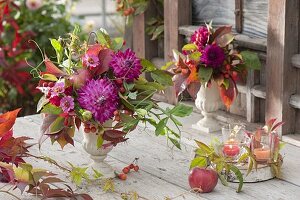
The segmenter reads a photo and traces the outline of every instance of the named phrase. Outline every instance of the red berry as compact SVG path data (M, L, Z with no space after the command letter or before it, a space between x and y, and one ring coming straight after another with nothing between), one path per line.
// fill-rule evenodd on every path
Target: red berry
M116 83L120 85L123 84L123 80L121 79L116 79Z
M92 130L89 128L84 128L84 132L87 133L88 133Z
M125 110L124 113L127 115L131 115L132 113L133 112L129 110Z
M115 110L113 114L115 115L113 116L119 116L119 114L120 114L118 110Z
M130 169L134 169L134 164L130 164L129 167Z
M231 67L228 63L225 67L228 72L231 68Z
M124 167L126 168L122 168L124 169L122 170L124 174L128 174L130 172L130 168L128 167Z
M54 82L49 82L48 85L48 87L53 87L55 85Z
M136 173L139 169L139 166L137 165L135 166L134 167L134 171L136 171Z
M43 85L43 87L48 87L48 82L44 82Z
M229 78L229 74L225 74L224 76L225 78Z
M120 90L121 93L125 93L125 91L126 91L124 87L121 87Z
M122 180L126 180L127 179L127 175L125 174L120 174L119 173L118 178Z
M91 127L90 130L93 134L94 133L97 131L96 127Z

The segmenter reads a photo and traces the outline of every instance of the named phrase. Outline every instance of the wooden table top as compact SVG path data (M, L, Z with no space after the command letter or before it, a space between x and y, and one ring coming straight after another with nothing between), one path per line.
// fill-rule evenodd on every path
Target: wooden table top
M194 145L193 139L198 139L205 142L209 142L212 137L216 136L220 137L221 134L204 134L192 129L191 125L199 120L200 114L194 113L190 116L181 120L184 126L182 136L182 151L171 147L163 136L156 137L152 130L139 127L129 135L129 139L126 143L117 145L109 154L107 160L113 167L119 171L130 163L138 156L140 169L138 173L130 173L125 181L115 179L115 193L104 193L100 187L91 185L78 188L78 190L89 194L95 199L104 200L121 199L120 193L137 192L141 199L154 200L162 200L167 198L173 198L177 200L185 199L189 200L198 199L214 199L218 200L225 199L247 199L252 200L269 199L296 200L300 199L300 148L289 144L283 149L284 163L282 167L282 179L275 179L264 182L256 183L245 183L241 193L236 193L237 184L231 182L228 187L223 186L219 181L217 186L213 192L208 194L195 194L189 192L188 177L190 161L194 155L193 153ZM67 161L79 166L87 165L90 161L87 155L81 147L82 136L76 133L75 142L75 147L68 145L62 151L58 144L51 145L50 141L45 142L42 147L40 153L37 145L31 149L31 153L38 155L42 154L49 156L61 163L67 164ZM39 130L42 120L41 115L33 115L17 119L14 129L15 136L27 135L36 141L39 136ZM63 179L68 180L59 169L46 163L40 161L32 160L31 163L35 167L40 167L59 174ZM35 199L35 197L25 194L21 195L17 189L13 193L23 199ZM0 200L4 199L8 200L13 198L0 192Z

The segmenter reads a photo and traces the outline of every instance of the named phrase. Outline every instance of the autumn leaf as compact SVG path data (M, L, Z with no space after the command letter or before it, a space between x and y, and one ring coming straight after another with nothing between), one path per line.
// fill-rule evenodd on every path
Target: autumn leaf
M234 100L237 95L237 89L234 82L230 79L229 80L229 85L227 90L224 85L221 85L219 88L221 98L223 102L227 109L228 111L230 107Z
M46 74L51 74L57 77L60 77L66 74L52 63L54 62L52 62L45 54L45 58L44 62L46 67L46 71L41 73L43 74L41 75Z
M16 118L18 114L21 109L19 109L21 108L17 109L13 111L8 112L4 114L0 115L0 137L1 137L12 128L15 122Z

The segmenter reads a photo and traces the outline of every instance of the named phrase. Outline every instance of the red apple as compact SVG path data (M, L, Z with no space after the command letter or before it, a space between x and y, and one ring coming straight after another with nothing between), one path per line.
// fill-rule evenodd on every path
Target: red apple
M204 193L208 193L212 191L215 187L217 185L218 179L218 175L216 171L211 169L206 168L208 169L196 167L190 171L189 180L189 184L192 189L195 189L199 192Z

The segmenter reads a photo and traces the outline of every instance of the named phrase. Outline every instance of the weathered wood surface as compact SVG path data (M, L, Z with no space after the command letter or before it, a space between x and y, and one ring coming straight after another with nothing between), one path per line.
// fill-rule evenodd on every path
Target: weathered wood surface
M266 73L266 119L276 116L280 121L284 121L285 125L278 130L282 134L295 133L295 121L296 113L295 109L290 106L289 101L291 95L296 93L297 75L296 68L292 67L291 62L291 57L298 52L298 46L299 28L297 22L299 19L299 12L300 4L299 0L270 0L268 20L268 34L267 43L268 47L267 52L267 61L268 73Z
M226 187L219 183L213 193L196 195L188 192L189 188L187 179L190 159L195 155L193 154L194 144L193 139L201 140L208 143L213 136L221 137L220 133L214 135L204 134L191 129L191 124L195 123L199 120L200 115L196 113L192 113L192 115L180 121L184 124L183 131L182 150L172 149L163 137L156 137L152 130L140 127L129 135L129 139L127 143L118 145L109 155L108 161L119 171L136 157L140 158L139 163L141 170L137 173L131 173L126 182L115 180L116 189L116 193L105 193L97 186L92 186L84 187L78 190L87 192L96 199L120 199L120 193L124 192L135 191L142 197L150 200L157 199L163 200L166 197L173 197L182 194L184 195L178 199L245 199L276 199L293 200L299 199L300 195L300 157L299 159L300 148L287 144L284 150L284 162L282 172L282 180L275 179L266 182L251 184L245 184L242 193L238 194L234 191L238 184L231 183L230 187ZM69 161L77 165L83 165L88 163L89 159L81 147L82 135L76 135L75 147L68 146L62 151L57 144L52 146L48 140L42 147L42 153L55 159L61 163L65 163ZM14 129L16 135L26 135L35 138L33 142L37 139L40 125L42 120L39 114L18 119ZM33 163L33 166L46 168L61 174L63 173L54 167L40 161ZM24 195L21 196L18 192L13 192L24 199L32 199L32 196ZM35 146L32 153L39 154L37 145ZM8 199L6 195L0 193L0 199Z
M193 0L192 8L193 8L192 12L193 16L193 24L197 25L205 22L209 23L212 19L215 25L226 24L230 24L235 25L235 0ZM244 0L243 19L243 33L246 35L264 38L266 38L267 32L267 27L268 5L268 0Z

